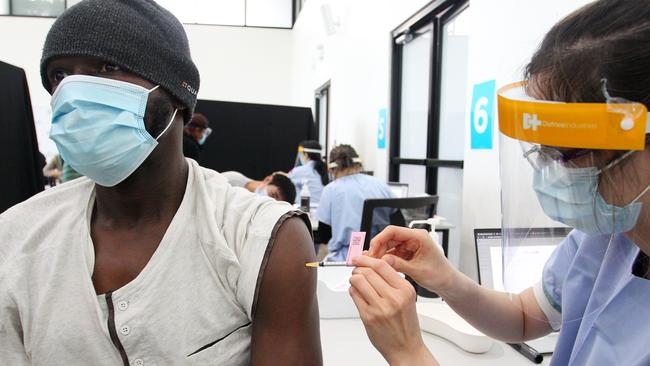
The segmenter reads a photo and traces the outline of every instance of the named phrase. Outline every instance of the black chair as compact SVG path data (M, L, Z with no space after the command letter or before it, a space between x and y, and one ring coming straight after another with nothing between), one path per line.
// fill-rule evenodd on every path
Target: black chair
M390 224L398 226L406 227L406 221L402 210L424 208L426 216L421 218L428 218L433 216L439 197L432 194L432 196L383 199L366 199L364 202L360 231L366 232L364 246L364 250L368 250L370 244L372 233L372 219L375 209L380 208L392 208L396 209L390 216ZM431 292L420 286L406 275L406 278L414 287L418 295L431 298L439 296L435 293ZM447 248L443 248L446 256Z
M406 221L401 209L412 209L425 208L426 219L434 215L439 196L432 195L430 196L398 198L382 199L367 199L364 201L360 231L367 233L365 239L364 246L364 250L368 250L371 239L372 217L375 209L380 208L393 208L397 210L390 216L390 225L406 227Z

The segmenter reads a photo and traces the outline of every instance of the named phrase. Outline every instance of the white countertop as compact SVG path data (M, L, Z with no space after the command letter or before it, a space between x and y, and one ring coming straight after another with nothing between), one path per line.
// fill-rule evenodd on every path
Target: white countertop
M324 365L328 366L341 365L362 366L387 365L380 353L374 348L370 342L360 319L321 319L320 326ZM492 347L486 354L472 354L464 351L449 341L428 333L423 333L424 342L441 365L488 365L511 366L518 365L527 366L536 365L506 344L501 342L495 341ZM548 365L550 361L550 355L545 355L543 365Z

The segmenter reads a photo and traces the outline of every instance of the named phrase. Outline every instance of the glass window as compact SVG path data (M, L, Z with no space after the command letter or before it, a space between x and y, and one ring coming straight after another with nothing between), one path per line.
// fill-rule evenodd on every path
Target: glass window
M403 46L401 91L400 126L400 158L423 159L427 157L427 139L429 104L429 87L431 63L432 35L434 31L431 27Z
M185 0L181 1L175 0L155 0L161 5L177 16L182 23L193 24L211 24L241 26L249 26L291 28L292 24L292 0Z
M292 0L246 0L246 26L272 27L276 27L291 28L292 24Z
M468 74L469 18L468 12L462 12L443 25L442 32L442 52L440 106L440 135L438 157L443 160L463 160L466 122L466 89ZM437 175L438 212L452 223L460 227L462 223L463 169L439 168ZM451 230L449 242L452 247L460 247L460 230Z
M84 0L67 0L67 8L69 8L74 5Z
M171 12L184 24L202 24L236 26L248 26L282 28L291 28L293 23L293 12L294 0L163 0L154 0L159 4ZM0 15L56 17L68 8L84 0L0 0ZM305 0L295 0L302 4Z
M230 25L245 26L246 0L185 0L181 1L175 0L155 0L162 6L174 14L183 23L188 23Z
M399 171L401 183L407 183L409 186L409 196L417 196L426 193L426 167L422 166L414 165L400 165Z
M61 14L65 9L65 0L11 0L11 7L12 15L21 16L32 16L55 17Z
M464 155L466 98L466 90L468 75L469 18L466 12L462 12L443 26L442 35L442 63L440 105L440 136L438 158L445 160L463 160Z
M413 178L402 175L413 169L402 169L403 165L421 166L424 170L424 193L438 194L438 187L443 179L454 179L455 186L461 189L462 178L438 173L441 168L463 169L465 122L465 105L467 80L468 30L467 17L463 10L469 5L469 0L439 0L431 3L403 23L392 32L394 43L392 55L393 59L391 101L392 114L391 133L398 135L391 142L389 180L404 182Z

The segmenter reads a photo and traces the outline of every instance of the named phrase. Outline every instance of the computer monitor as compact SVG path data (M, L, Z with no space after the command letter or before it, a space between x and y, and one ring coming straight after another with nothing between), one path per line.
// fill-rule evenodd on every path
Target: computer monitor
M409 186L407 183L389 182L388 183L389 187L395 195L396 198L404 198L408 197L408 194Z
M508 292L517 293L537 283L541 278L544 265L557 245L561 243L571 230L571 228L557 228L512 229L520 233L524 239L517 244L528 250L519 252L515 265L525 270L519 271L516 279L509 284ZM495 290L504 291L503 279L502 250L502 234L501 229L475 229L474 231L479 279L479 283L484 286Z

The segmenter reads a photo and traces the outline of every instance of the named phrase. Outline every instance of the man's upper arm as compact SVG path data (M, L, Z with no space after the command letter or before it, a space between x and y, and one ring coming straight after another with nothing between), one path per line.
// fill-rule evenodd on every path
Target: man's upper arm
M320 342L318 305L316 298L316 288L317 274L316 269L306 267L304 263L315 260L312 238L305 223L297 216L286 220L280 227L272 246L271 252L259 286L256 308L253 318L253 330L251 350L251 364L256 366L263 365L322 365L322 358Z

